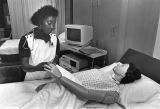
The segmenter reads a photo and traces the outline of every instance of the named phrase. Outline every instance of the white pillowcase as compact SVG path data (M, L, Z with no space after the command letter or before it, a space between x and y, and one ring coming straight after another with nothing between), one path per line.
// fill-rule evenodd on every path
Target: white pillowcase
M121 102L124 104L135 103L142 102L140 103L147 101L149 99L159 91L160 91L160 85L154 81L147 77L143 75L142 74L142 78L141 79L129 84L125 84L121 91Z
M58 37L58 38L60 42L60 43L65 42L65 32L62 32Z

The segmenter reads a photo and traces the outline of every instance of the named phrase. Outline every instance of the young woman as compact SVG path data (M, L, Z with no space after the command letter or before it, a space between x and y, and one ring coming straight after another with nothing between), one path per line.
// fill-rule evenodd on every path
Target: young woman
M44 71L43 67L42 67L44 64L49 62L56 63L58 62L59 55L59 51L60 47L58 38L56 36L55 31L55 27L56 21L58 14L58 10L50 5L46 5L41 8L34 13L31 18L31 23L37 27L32 30L32 31L21 37L19 44L19 53L23 70L27 72L26 75L25 80L37 79L41 79L45 77L49 77L50 75Z
M84 100L91 100L103 103L110 104L114 103L118 103L120 91L119 90L119 85L121 84L125 84L133 82L141 78L141 74L134 64L130 63L131 64L125 64L117 63L113 69L108 72L104 72L97 69L89 70L87 71L74 74L74 75L81 83L81 84L74 82L71 80L63 76L62 75L62 74L56 66L52 64L46 64L44 65L44 69L52 74L57 80L59 82L78 97Z

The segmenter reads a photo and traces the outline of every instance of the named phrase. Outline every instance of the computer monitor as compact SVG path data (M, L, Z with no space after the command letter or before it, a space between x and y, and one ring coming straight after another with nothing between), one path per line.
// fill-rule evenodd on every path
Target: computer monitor
M69 24L70 25L65 25L65 42L68 44L79 46L85 46L89 44L93 38L93 27L91 26L85 25Z

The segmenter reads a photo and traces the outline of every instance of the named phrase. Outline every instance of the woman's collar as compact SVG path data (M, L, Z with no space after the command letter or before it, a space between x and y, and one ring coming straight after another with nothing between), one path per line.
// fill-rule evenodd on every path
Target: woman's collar
M37 28L34 28L33 32L34 30L34 37L37 39L41 39L45 41L46 42L50 41L50 35L49 34L45 34L39 27L35 27Z
M115 83L119 85L120 83L121 82L117 80L115 76L117 76L113 73L111 76L112 78L115 82ZM113 72L114 72L114 71L113 70Z

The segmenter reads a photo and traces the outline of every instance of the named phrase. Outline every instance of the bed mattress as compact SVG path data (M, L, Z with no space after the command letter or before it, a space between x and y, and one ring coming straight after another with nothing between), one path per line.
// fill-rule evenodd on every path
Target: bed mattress
M0 48L0 55L1 63L12 63L19 62L18 47L20 39L14 39L10 40L7 40L2 42Z

